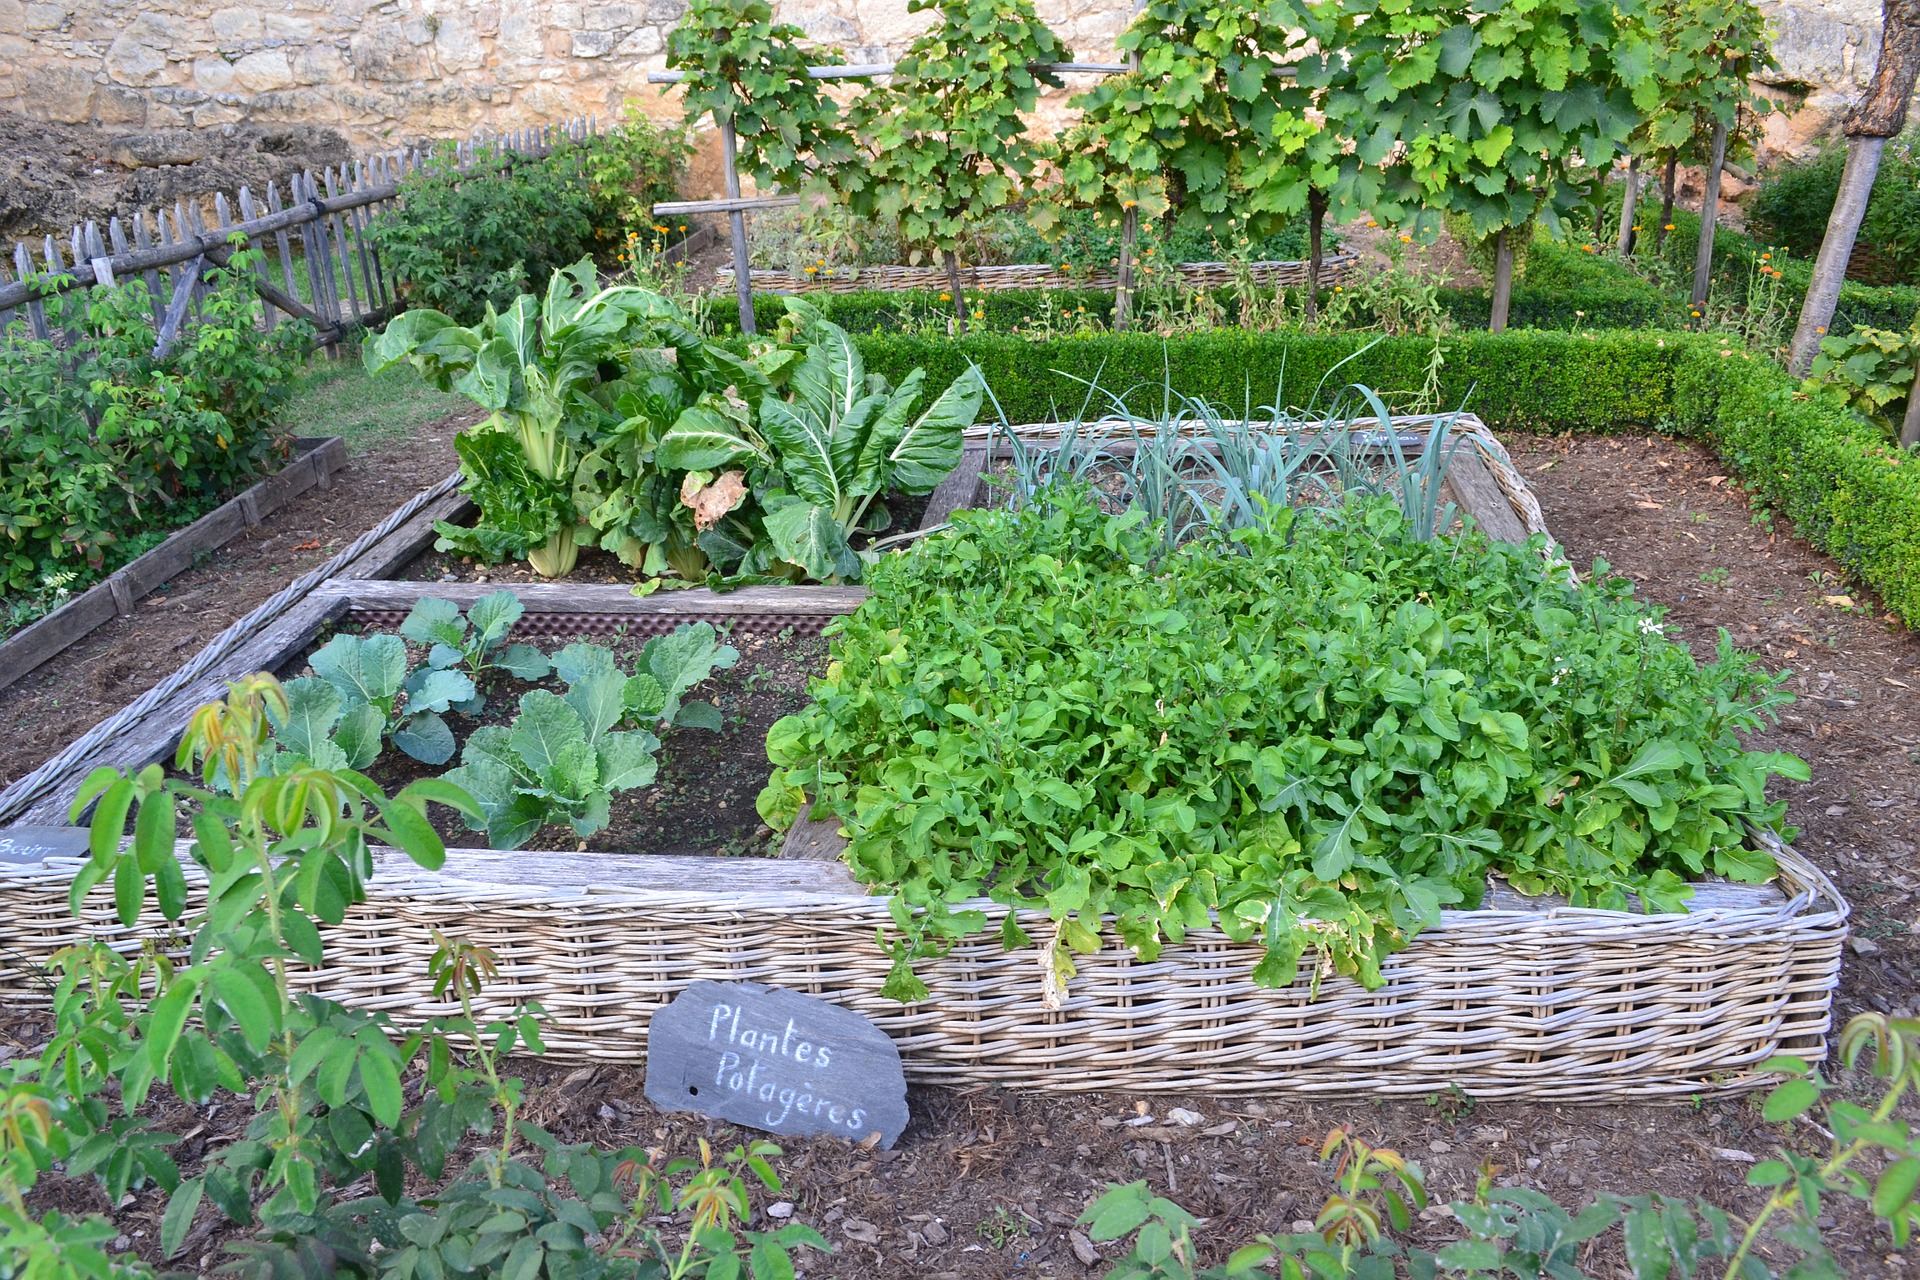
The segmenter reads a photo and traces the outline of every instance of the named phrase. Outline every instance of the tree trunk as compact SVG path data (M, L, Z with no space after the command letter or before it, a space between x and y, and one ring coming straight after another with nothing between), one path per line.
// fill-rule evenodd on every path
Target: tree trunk
M1701 211L1701 223L1693 279L1692 310L1696 316L1703 316L1709 294L1717 220L1717 209L1727 142L1728 128L1724 122L1716 122L1713 130L1710 159L1706 175Z
M1635 238L1633 220L1637 208L1638 186L1638 156L1630 156L1622 197L1622 206L1617 235L1617 253L1623 258L1630 256L1633 250Z
M1114 304L1113 327L1116 332L1125 332L1129 328L1131 298L1134 287L1134 253L1138 232L1138 207L1125 208L1119 251L1118 272Z
M1911 388L1900 437L1900 444L1907 449L1920 445L1920 369L1916 369L1916 378Z
M1825 232L1790 350L1789 370L1804 377L1832 320L1846 269L1870 196L1886 140L1902 131L1920 67L1920 0L1883 0L1883 24L1880 53L1865 95L1846 115L1843 131L1848 139L1848 153L1838 194Z
M1495 333L1504 332L1507 326L1511 295L1514 251L1511 242L1511 228L1503 228L1496 234L1493 290L1488 331Z
M966 307L961 289L956 252L950 249L943 251L943 260L956 316L956 334L963 337L966 333L967 321Z
M1886 141L1885 137L1857 136L1848 138L1848 151L1837 196L1813 267L1811 279L1790 348L1788 371L1799 377L1805 377L1833 318L1847 266L1863 219Z
M1309 193L1309 249L1304 317L1309 324L1318 318L1318 295L1323 259L1323 224L1328 202L1325 193L1313 188Z
M1661 218L1656 236L1656 257L1663 251L1665 238L1672 223L1677 187L1678 149L1669 152L1663 175Z

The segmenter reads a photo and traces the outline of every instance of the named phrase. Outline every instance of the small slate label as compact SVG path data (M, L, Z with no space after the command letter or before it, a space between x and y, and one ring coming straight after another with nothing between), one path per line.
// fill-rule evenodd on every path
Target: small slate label
M19 864L36 863L50 857L87 857L90 853L88 829L83 827L22 825L0 829L0 862Z
M653 1015L648 1029L645 1097L664 1111L692 1111L777 1134L807 1135L831 1133L857 1143L878 1132L882 1146L891 1148L908 1121L903 1071L897 1047L864 1016L810 996L757 983L698 981Z

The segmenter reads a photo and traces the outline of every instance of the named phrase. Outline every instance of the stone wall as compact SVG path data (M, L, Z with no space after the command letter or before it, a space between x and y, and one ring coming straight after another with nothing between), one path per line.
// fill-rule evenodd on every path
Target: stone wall
M214 0L0 0L0 109L55 123L94 124L125 132L279 122L331 126L361 148L557 120L584 113L611 119L628 100L660 116L676 114L673 101L645 85L645 74L663 66L663 38L684 9L684 0L268 0L240 5ZM1783 76L1806 107L1771 126L1776 145L1801 146L1830 127L1836 112L1867 76L1877 51L1877 0L1785 0L1776 8ZM862 61L898 54L930 15L908 13L905 0L776 0L780 16ZM1039 0L1039 10L1081 58L1105 60L1132 7L1130 0ZM1064 114L1063 95L1046 105L1046 124Z

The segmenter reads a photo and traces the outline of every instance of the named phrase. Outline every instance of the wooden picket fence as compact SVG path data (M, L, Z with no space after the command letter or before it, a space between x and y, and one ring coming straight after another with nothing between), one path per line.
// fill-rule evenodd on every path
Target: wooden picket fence
M268 252L254 261L254 280L270 328L284 316L305 319L315 328L315 343L336 354L339 341L352 327L379 323L399 309L396 283L370 233L374 219L398 199L403 178L422 169L428 156L418 147L362 157L336 167L293 175L284 198L278 182L268 183L263 204L244 185L231 200L226 193L175 203L172 209L143 209L109 219L104 232L95 220L74 226L67 237L46 236L35 249L16 241L10 265L0 261L0 334L23 315L34 338L70 343L74 336L50 324L43 301L47 296L139 276L146 281L152 304L157 359L173 347L185 323L198 318L206 269L230 263L235 235ZM597 133L597 121L590 117L463 141L456 147L456 166L468 169L484 154L542 157L564 143L583 141Z

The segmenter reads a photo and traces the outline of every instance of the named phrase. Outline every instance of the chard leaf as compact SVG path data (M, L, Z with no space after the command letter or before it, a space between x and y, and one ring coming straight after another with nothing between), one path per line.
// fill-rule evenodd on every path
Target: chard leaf
M715 470L731 463L750 461L769 466L775 459L751 432L744 419L744 409L736 410L726 402L709 397L683 411L655 448L654 463L662 469L674 471Z
M842 476L836 472L832 439L826 424L811 421L785 402L769 399L761 405L761 426L768 440L778 452L781 469L794 493L805 501L832 510L841 499L845 490ZM769 514L769 534L773 533Z
M912 494L930 493L959 463L963 450L965 429L977 422L986 390L977 368L969 366L889 448L884 486ZM903 391L915 381L910 375L903 385Z
M830 508L794 501L766 515L765 523L774 555L779 559L798 566L809 578L823 582L837 577L846 580L858 580L862 564L848 545L846 531L834 518Z
M798 297L786 298L788 313L800 321L800 333L806 349L789 376L789 385L798 401L816 416L821 426L833 423L849 411L865 390L866 377L859 349L843 328L825 320L814 305Z

